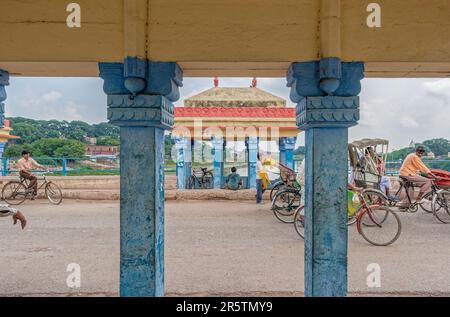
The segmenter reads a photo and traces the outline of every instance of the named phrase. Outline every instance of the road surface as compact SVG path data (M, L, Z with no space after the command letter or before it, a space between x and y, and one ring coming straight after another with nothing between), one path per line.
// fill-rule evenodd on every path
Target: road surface
M303 242L297 235L292 226L280 223L269 210L269 205L258 206L250 202L208 201L166 202L166 277L166 292L168 296L203 296L207 295L240 296L303 296ZM23 232L10 224L11 219L0 219L0 295L15 296L117 296L119 288L119 202L66 201L60 206L52 206L43 201L33 202L27 201L21 208L29 218L29 227ZM387 247L372 247L358 235L355 227L349 227L349 289L352 296L395 295L450 295L450 225L440 224L433 216L420 211L416 214L401 214L403 229L401 237L394 245ZM81 287L77 289L68 288L66 281L70 273L66 271L70 263L79 263L81 270ZM367 287L368 266L372 263L377 263L381 270L381 287Z

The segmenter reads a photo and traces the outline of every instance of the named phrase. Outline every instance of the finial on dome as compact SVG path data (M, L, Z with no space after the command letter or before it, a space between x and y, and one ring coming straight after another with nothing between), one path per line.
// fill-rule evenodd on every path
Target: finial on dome
M252 85L251 86L252 88L256 88L257 86L257 80L255 76L252 81Z
M215 77L214 80L214 86L216 89L219 85L219 81L218 77Z

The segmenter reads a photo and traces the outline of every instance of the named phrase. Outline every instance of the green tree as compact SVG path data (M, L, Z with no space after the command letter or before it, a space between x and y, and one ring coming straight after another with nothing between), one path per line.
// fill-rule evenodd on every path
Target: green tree
M75 140L68 140L56 138L49 138L45 139L42 139L35 142L32 145L34 153L34 156L41 157L70 157L72 158L83 157L85 153L85 144L79 141Z
M434 139L425 141L422 143L434 153L436 157L441 156L447 156L450 151L450 141L443 138L438 138L440 139Z
M31 144L23 144L25 145L17 144L8 144L4 153L3 156L7 158L20 158L22 153L22 151L26 150L32 152L33 152L33 148Z
M79 141L75 140L69 140L62 146L55 150L54 155L55 157L68 158L76 158L83 157L85 154L85 144Z
M94 124L92 127L92 137L109 136L119 138L120 134L120 128L111 124L107 123L102 123L98 124Z
M14 125L14 129L13 134L20 137L20 139L16 141L18 145L19 144L29 144L37 140L42 137L41 131L34 125L31 124L26 122L21 122Z
M98 137L97 140L96 144L98 145L105 146L119 146L120 144L120 140L117 138L116 138L109 136L100 136L102 137Z

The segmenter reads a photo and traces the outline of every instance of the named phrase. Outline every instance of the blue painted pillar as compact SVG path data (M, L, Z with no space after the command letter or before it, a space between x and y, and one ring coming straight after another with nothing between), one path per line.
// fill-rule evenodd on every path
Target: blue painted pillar
M2 176L6 176L5 173L5 164L4 162L7 160L3 158L3 154L7 143L5 142L0 142L0 160L3 162L2 167L2 169L0 175ZM7 164L6 165L7 167Z
M7 96L5 86L9 86L9 78L10 76L8 72L0 69L0 128L4 128L5 112L5 106L4 101L6 100Z
M191 174L192 159L192 155L191 138L186 138L176 137L174 139L177 152L176 172L177 178L177 189L186 189L188 185L188 181Z
M147 61L135 58L127 58L124 63L100 63L100 75L104 80L104 89L108 97L108 118L111 123L120 126L121 144L120 219L120 295L127 297L152 297L164 295L164 131L173 127L173 118L174 110L172 102L179 98L179 87L182 83L182 71L176 63Z
M5 106L4 102L7 98L7 95L5 87L9 85L9 77L10 77L8 72L4 70L0 70L0 128L4 128L5 112ZM8 165L8 159L3 159L3 169L1 174L6 177L8 173L7 169ZM1 142L0 145L0 159L4 158L3 157L3 153L5 149L7 143L5 142Z
M221 136L214 136L212 139L212 144L214 151L214 188L216 189L220 189L222 184L222 180L224 172L224 138Z
M7 176L8 174L9 159L7 158L3 158L3 176Z
M67 176L67 159L62 159L62 176Z
M280 138L279 142L280 158L280 162L285 165L291 168L292 169L294 169L294 153L295 145L297 140L296 137L283 137L285 138Z
M256 168L257 156L259 149L259 139L256 137L248 137L246 140L247 153L248 161L248 188L256 188Z
M288 86L292 88L291 93L292 100L297 103L297 123L300 129L306 130L305 204L305 296L347 296L347 192L348 170L348 128L356 124L359 119L359 100L357 96L361 90L360 81L363 77L364 66L361 62L345 63L336 58L328 58L317 62L295 63L291 65L288 74Z

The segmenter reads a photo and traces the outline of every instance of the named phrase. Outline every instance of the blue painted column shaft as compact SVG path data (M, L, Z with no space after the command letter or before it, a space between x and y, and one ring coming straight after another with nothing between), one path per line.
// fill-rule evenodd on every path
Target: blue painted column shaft
M67 176L67 159L62 159L62 176Z
M4 128L5 112L5 106L4 102L7 98L7 96L5 86L9 86L9 78L10 76L8 72L0 69L0 128Z
M224 141L223 137L213 137L212 140L212 144L214 151L214 188L216 189L220 189L222 185L222 181L224 170Z
M7 158L3 158L3 176L7 176L8 174L9 159Z
M120 186L121 192L120 237L121 249L120 256L121 260L120 271L121 286L120 290L121 296L164 296L164 290L164 153L164 129L149 127L121 127L121 181Z
M153 62L136 58L128 58L122 63L100 63L100 75L104 80L104 90L108 97L108 118L110 123L120 126L121 142L120 229L120 295L125 297L164 296L164 131L173 128L174 108L172 102L179 98L179 87L182 83L182 71L176 63Z
M294 169L294 152L296 141L296 137L289 137L285 138L280 138L279 144L280 156L280 162L285 165L291 168L292 169Z
M248 188L256 188L256 168L257 156L259 148L259 139L256 137L248 137L246 141L247 152L248 160Z
M5 165L6 159L3 158L3 154L7 143L5 142L0 142L0 159L3 163L2 165L1 176L7 176L3 174L6 172L5 171Z
M9 85L9 80L10 76L8 72L4 70L0 70L0 128L4 128L5 112L5 106L4 102L7 98L7 95L5 87ZM8 175L8 159L3 159L3 164L2 173L3 177ZM3 143L0 143L0 158L3 158L3 153L5 149L6 143L1 142Z
M177 176L177 189L186 189L188 185L188 181L191 174L192 159L192 155L191 138L174 138L176 150L177 150L176 174Z
M313 128L306 131L305 202L306 209L305 240L305 295L310 296L345 296L347 292L347 200L342 198L346 197L347 185L347 128Z
M358 62L342 63L338 58L328 58L317 62L295 63L291 65L288 74L288 85L291 89L291 99L297 103L297 124L301 130L306 131L305 201L305 296L346 296L348 291L347 282L347 193L348 171L348 128L356 124L359 119L359 100L357 96L361 89L360 81L363 77L364 65Z

